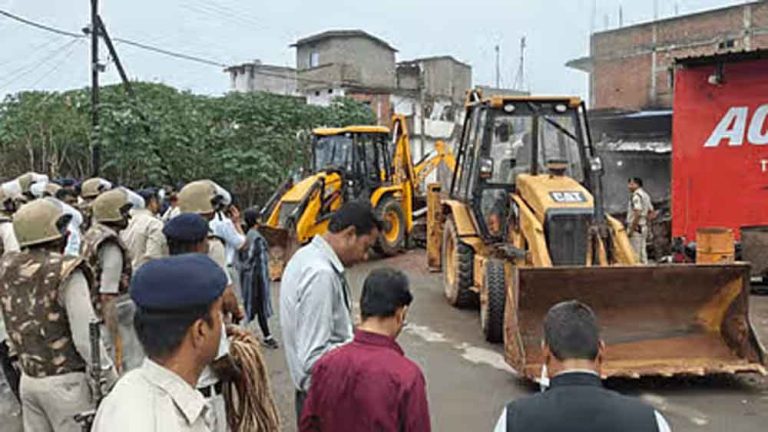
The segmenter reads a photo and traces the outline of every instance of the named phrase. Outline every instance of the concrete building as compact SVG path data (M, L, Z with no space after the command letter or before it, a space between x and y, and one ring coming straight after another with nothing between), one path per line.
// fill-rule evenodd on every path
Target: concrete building
M768 1L757 1L740 5L677 17L600 32L591 35L590 56L570 61L567 65L589 73L590 101L591 107L597 109L613 108L631 110L670 108L672 104L674 79L674 63L677 58L719 54L734 51L750 51L768 47Z
M297 84L297 76L296 69L288 67L262 64L261 60L256 60L253 62L230 67L224 70L230 75L230 90L236 92L256 92L260 91L274 94L295 96L299 95Z
M370 105L376 114L380 124L388 124L391 107L389 103L389 96L396 87L395 62L396 49L384 41L361 30L332 30L303 38L290 46L296 48L296 60L299 92L306 96L309 104L327 105L336 97L347 96Z

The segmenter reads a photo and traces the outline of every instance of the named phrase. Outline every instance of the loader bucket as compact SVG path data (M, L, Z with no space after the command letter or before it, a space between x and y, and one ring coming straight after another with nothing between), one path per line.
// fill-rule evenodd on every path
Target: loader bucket
M294 232L290 230L263 225L259 227L259 232L263 235L269 246L269 266L270 279L274 281L280 280L285 266L290 258L296 250L296 242Z
M683 374L702 375L716 373L757 372L765 375L764 350L755 335L748 316L749 268L745 263L733 264L608 267L517 268L513 271L512 282L508 287L505 321L505 348L507 361L524 376L533 379L540 376L543 360L541 346L543 335L543 320L550 307L562 301L574 299L588 304L596 314L606 346L602 373L606 377L637 377L651 375L669 376Z

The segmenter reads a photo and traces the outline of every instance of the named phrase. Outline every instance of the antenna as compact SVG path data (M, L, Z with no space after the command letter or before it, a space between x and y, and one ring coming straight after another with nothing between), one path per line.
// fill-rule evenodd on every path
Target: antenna
M514 89L519 90L525 90L525 57L526 41L526 37L522 36L520 42L520 51L519 64L517 74L515 78Z
M654 10L654 21L657 21L659 18L659 5L658 0L654 0L653 7L654 7L653 12Z
M500 87L500 47L498 44L495 46L496 60L496 71L495 86L498 90Z
M623 27L623 8L621 4L619 6L619 26L620 28Z

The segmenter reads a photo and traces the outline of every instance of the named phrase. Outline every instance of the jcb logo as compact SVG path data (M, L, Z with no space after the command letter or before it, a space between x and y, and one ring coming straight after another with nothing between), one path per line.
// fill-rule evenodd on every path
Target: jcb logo
M749 108L745 106L741 107L733 107L728 110L704 145L706 147L718 147L723 140L727 140L729 146L741 146L746 138L748 143L754 145L764 145L768 144L768 133L766 121L768 114L768 104L764 104L756 109L750 118Z

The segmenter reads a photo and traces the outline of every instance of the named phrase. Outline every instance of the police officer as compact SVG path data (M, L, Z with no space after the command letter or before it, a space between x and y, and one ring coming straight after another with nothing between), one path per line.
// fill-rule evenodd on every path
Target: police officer
M6 192L4 188L0 187L0 256L13 252L18 252L20 248L13 229L12 218L16 203L10 194ZM19 398L19 383L20 377L17 367L17 362L18 358L7 339L7 334L2 316L0 314L0 366L8 383L16 397Z
M42 190L49 181L47 175L35 173L36 172L28 172L18 177L17 180L21 189L21 193L24 201L31 201L42 195L36 195L33 191L34 186L37 185L42 186Z
M227 279L227 287L223 295L223 309L224 313L239 321L245 316L235 294L232 282L226 267L225 247L222 240L212 234L209 224L217 211L221 210L231 202L229 193L211 180L200 180L188 184L180 190L178 204L181 214L170 220L166 232L170 244L174 235L172 231L185 231L194 232L196 237L201 230L200 219L206 222L208 250L208 255L225 272ZM198 389L205 397L214 417L212 430L216 432L226 432L228 429L225 406L221 390L222 386L221 381L212 368L205 368L197 384ZM228 346L226 338L222 337L217 357L217 361L221 364L225 363ZM188 214L200 215L198 218L184 216Z
M131 208L141 206L139 201L132 202L130 191L124 188L118 188L100 194L92 203L92 224L83 238L83 247L82 254L94 273L94 282L91 293L92 302L98 316L103 317L110 342L110 347L119 368L122 367L123 352L117 329L117 319L115 307L116 298L120 295L128 292L131 273L131 263L126 249L119 236L119 232L127 227L128 221L128 213Z
M91 203L102 193L112 189L112 183L100 177L94 177L84 181L79 185L79 189L81 201L79 204L78 209L83 215L83 229L86 230L90 227L91 221Z
M630 195L627 212L627 230L629 234L630 242L639 263L644 264L648 264L647 249L648 227L648 217L654 209L650 197L643 188L643 182L641 178L634 177L629 179L628 184Z
M195 388L202 370L212 362L217 354L220 340L224 332L222 314L223 295L227 282L225 272L204 254L185 254L149 261L137 271L131 285L131 297L137 306L134 325L147 356L142 366L125 375L101 404L94 423L93 432L153 431L204 432L215 430L203 394Z
M145 201L145 208L132 210L131 218L127 228L121 232L120 237L126 246L131 260L133 271L136 272L141 265L150 260L168 255L166 240L162 232L163 228L163 223L157 216L160 209L160 202L157 190L153 188L148 188L137 192Z
M74 419L75 415L93 408L86 370L91 354L88 323L96 318L89 296L92 280L90 270L82 258L62 255L69 216L65 214L59 201L49 198L34 200L21 207L14 215L13 226L22 251L5 255L0 262L0 305L10 339L18 351L22 375L20 385L24 430L31 431L77 432L81 429ZM103 361L102 366L110 385L116 378L116 373L103 348L99 343Z

